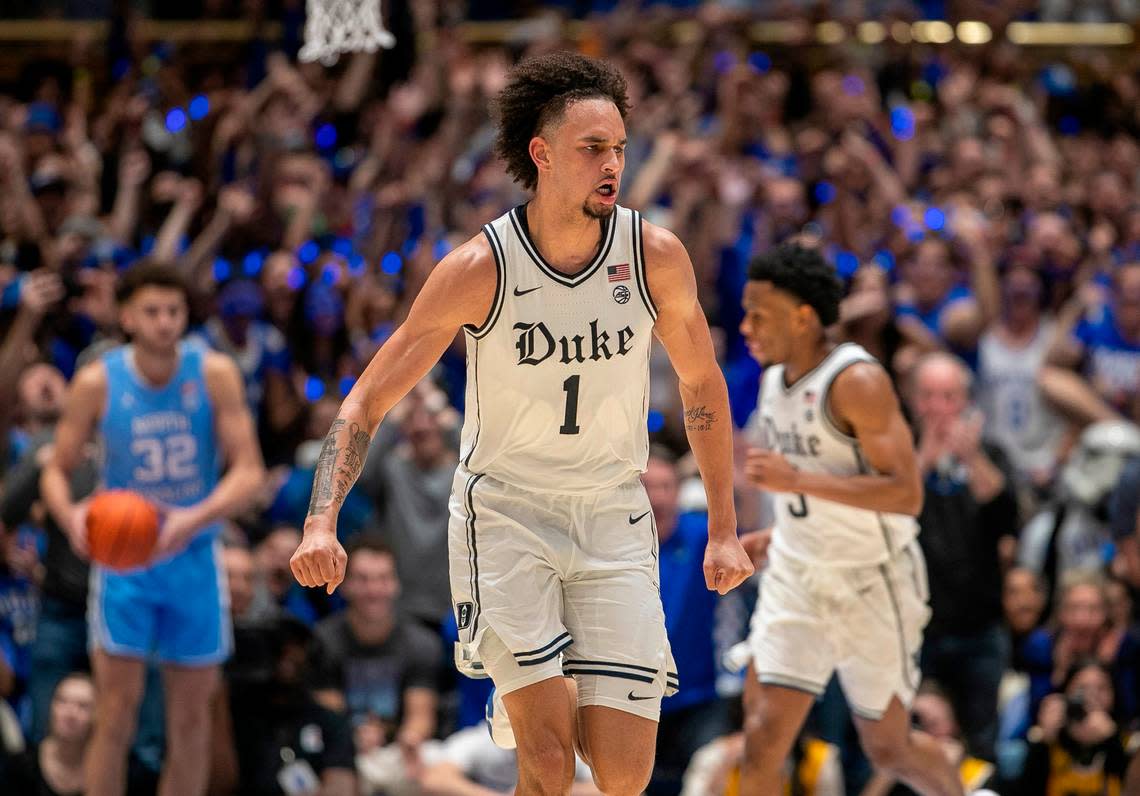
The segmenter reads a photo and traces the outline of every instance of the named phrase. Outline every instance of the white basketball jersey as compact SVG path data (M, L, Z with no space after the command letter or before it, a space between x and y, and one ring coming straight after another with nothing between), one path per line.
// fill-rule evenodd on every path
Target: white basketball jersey
M639 213L618 206L602 224L601 245L595 257L575 275L561 273L547 263L530 238L523 205L483 227L494 254L498 270L498 287L491 312L481 328L467 328L467 388L460 458L468 469L532 491L582 495L620 484L644 471L648 454L647 418L649 390L648 364L656 312L646 281Z
M1046 402L1037 385L1037 374L1045 360L1054 332L1053 322L1043 321L1033 339L1023 348L1010 347L994 332L987 332L979 341L978 374L978 399L985 415L987 437L1001 445L1010 456L1017 470L1023 474L1051 468L1056 462L1058 449L1067 427Z
M800 471L846 476L872 473L855 438L841 432L830 418L828 408L830 388L838 374L854 363L876 361L865 349L851 342L838 345L813 369L789 386L785 384L784 365L769 366L763 374L753 433L762 447L779 451ZM827 566L861 566L884 563L917 535L917 523L911 516L876 512L797 493L774 493L773 498L775 521L772 543L780 552L800 560Z

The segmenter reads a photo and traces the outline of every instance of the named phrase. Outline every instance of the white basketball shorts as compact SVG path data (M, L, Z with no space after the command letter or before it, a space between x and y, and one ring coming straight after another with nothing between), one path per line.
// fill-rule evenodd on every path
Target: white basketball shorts
M602 705L657 720L662 697L676 692L678 677L665 630L658 575L658 541L648 498L638 477L621 485L581 497L522 490L460 466L457 471L450 503L449 544L450 582L459 635L455 657L458 670L472 677L492 677L501 695L556 676L573 676L577 682L579 706Z
M749 642L755 674L762 683L801 690L819 696L835 672L855 715L872 720L880 719L895 695L909 708L921 678L918 663L923 631L930 617L928 584L924 558L916 540L911 542L889 561L878 566L831 568L799 561L773 550L761 581L760 596L753 618Z

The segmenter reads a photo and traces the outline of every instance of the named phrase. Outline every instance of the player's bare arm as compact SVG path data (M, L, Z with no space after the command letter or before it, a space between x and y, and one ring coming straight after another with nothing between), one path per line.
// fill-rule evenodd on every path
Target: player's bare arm
M872 472L864 475L848 476L800 472L778 452L753 449L746 465L746 473L753 483L770 491L800 493L872 511L916 516L921 510L923 491L911 432L903 416L892 384L885 370L877 363L856 363L841 372L831 388L828 408L839 429L857 439L863 458Z
M345 400L326 437L317 463L311 500L304 528L304 539L290 563L298 582L308 587L327 586L330 594L343 579L346 561L344 552L336 540L336 517L346 497L362 470L371 438L385 415L426 375L465 325L479 327L488 317L496 288L497 272L491 249L483 236L479 234L446 256L433 270L409 311L407 319L378 351Z
M671 232L646 222L643 229L647 278L651 295L658 309L655 333L665 347L678 377L685 417L686 433L704 483L709 507L709 539L704 566L707 586L723 594L740 584L753 573L753 565L737 539L733 484L733 431L726 384L716 359L709 328L699 303L692 263L683 245Z
M154 554L156 559L167 556L185 547L201 529L220 519L233 516L241 511L259 491L264 481L265 471L253 421L247 404L242 376L235 363L226 355L210 352L205 357L203 370L207 391L213 411L215 436L225 464L225 472L208 496L193 506L172 509L166 512Z
M81 461L84 447L91 439L94 428L102 413L107 391L107 375L105 365L100 361L96 361L80 369L68 387L63 410L57 425L52 452L42 471L40 485L41 494L48 510L61 529L66 532L73 547L79 554L86 555L85 503L75 504L70 489L70 475Z

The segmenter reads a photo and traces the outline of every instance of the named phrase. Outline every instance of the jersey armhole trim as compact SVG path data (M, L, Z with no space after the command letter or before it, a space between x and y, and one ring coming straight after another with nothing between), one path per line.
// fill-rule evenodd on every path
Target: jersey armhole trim
M650 293L648 282L643 242L642 219L639 211L632 211L632 246L634 254L636 279L640 297L651 317L655 321L658 316L658 311Z
M496 287L493 301L487 317L481 326L475 327L468 324L463 327L466 332L476 339L486 336L494 326L500 314L504 303L506 279L505 259L501 244L495 231L491 224L486 224L481 230L487 239L493 254L496 266Z
M837 378L851 367L857 364L866 363L874 363L873 359L859 358L846 363L835 371L824 384L820 391L822 398L821 416L823 420L823 426L840 441L852 445L858 445L858 439L854 435L846 433L840 430L831 413L830 404L831 388Z

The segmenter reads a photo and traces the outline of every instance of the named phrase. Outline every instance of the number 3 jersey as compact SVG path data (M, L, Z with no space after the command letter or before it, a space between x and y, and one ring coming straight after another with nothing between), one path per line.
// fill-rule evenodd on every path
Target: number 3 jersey
M837 346L814 368L791 385L786 385L783 365L769 366L762 375L758 408L751 421L752 443L781 453L793 465L802 472L824 473L842 477L873 473L856 439L840 430L828 412L831 386L842 371L858 362L877 362L866 350L856 344L846 343ZM783 553L800 560L826 566L858 566L880 564L891 558L917 535L917 522L908 515L876 512L797 493L773 493L773 507L776 518L772 544Z
M134 366L132 345L122 346L106 352L102 357L107 371L107 404L101 427L104 456L104 488L133 490L152 500L174 506L189 506L207 497L217 482L220 468L213 424L213 413L206 387L203 363L205 352L200 345L183 340L179 345L179 363L173 377L164 385L155 387L146 383Z
M491 312L481 327L466 327L467 347L466 410L460 458L469 470L530 491L585 495L624 483L645 469L648 451L649 354L656 309L647 287L639 213L618 206L601 223L601 243L594 257L573 275L559 272L543 259L527 227L525 206L518 207L482 228L493 253L499 278Z

